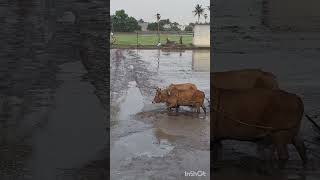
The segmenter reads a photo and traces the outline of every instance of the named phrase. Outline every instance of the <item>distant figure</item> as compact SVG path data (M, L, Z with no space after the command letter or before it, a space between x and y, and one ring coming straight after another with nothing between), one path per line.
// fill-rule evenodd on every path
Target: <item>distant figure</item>
M183 41L182 40L182 36L180 36L180 45L184 44L182 43Z

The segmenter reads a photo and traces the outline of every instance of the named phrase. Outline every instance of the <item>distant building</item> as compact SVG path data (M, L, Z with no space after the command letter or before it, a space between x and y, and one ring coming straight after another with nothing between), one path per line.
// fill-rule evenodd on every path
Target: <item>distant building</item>
M194 27L193 32L194 30L193 44L194 46L199 47L210 47L210 25L206 24L196 24Z
M138 22L138 25L141 26L141 31L148 31L147 28L149 23L145 22Z

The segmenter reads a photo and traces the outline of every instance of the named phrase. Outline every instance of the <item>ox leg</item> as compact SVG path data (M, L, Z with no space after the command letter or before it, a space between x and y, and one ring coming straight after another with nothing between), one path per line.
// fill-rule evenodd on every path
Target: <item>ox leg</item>
M171 111L171 109L177 107L177 105L173 104L167 103L167 107L168 111Z
M176 108L176 112L180 111L179 110L179 105L177 105Z
M297 150L303 162L303 166L305 166L307 162L307 158L306 149L305 145L303 141L300 137L297 136L293 138L292 143Z
M262 167L261 171L265 174L272 174L273 170L273 154L274 150L275 149L271 148L270 144L269 144L263 140L257 142L257 152L260 159L262 163L261 162Z
M168 102L166 103L167 109L169 112L171 111L170 104Z
M265 138L259 141L257 141L257 153L261 159L268 161L270 160L271 161L273 157L274 148L273 150L271 144L272 143L270 137L265 137Z
M200 107L201 107L199 103L197 103L196 106L197 110L196 108L198 114L199 112L200 114Z
M289 158L288 150L287 148L287 144L276 144L276 148L278 156L279 161L278 165L279 163L279 168L283 169L285 166Z

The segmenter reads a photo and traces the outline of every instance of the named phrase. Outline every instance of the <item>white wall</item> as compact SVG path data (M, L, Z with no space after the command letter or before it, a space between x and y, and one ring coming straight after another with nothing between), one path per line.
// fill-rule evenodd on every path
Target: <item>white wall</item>
M194 30L193 45L197 47L210 47L210 25L195 25Z

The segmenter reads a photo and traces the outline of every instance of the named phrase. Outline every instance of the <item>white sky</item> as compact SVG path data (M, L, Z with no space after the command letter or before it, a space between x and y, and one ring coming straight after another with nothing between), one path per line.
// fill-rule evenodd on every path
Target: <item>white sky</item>
M171 22L175 21L183 25L189 24L191 22L196 22L198 17L195 17L193 13L194 7L198 4L202 5L206 10L205 11L208 15L207 21L211 20L210 19L210 13L207 8L210 4L210 0L110 0L110 11L111 15L115 13L116 10L124 9L126 13L130 16L132 16L138 20L142 18L145 21L150 22L154 22L156 19L156 14L159 13L161 14L161 19L167 19L169 18ZM203 15L199 21L204 22Z

